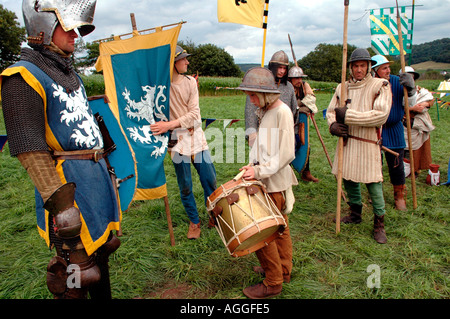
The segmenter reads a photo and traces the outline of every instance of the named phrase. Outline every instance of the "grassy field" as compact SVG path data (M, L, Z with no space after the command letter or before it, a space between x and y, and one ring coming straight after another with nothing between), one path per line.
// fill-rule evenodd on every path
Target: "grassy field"
M450 235L449 230L450 188L445 186L431 187L425 183L427 172L423 171L416 180L418 208L412 210L411 181L407 179L409 211L399 212L393 209L393 190L384 164L384 191L387 211L385 221L388 241L386 245L377 244L372 237L373 216L365 188L364 197L363 222L358 225L342 225L340 234L336 235L333 219L336 209L336 182L312 124L310 128L311 148L311 172L321 180L317 184L300 182L294 189L296 200L293 213L289 217L294 248L292 281L283 285L283 293L275 299L446 299L450 298L449 279L449 259ZM258 263L254 254L239 258L230 258L215 229L207 228L207 213L203 203L203 195L198 176L194 173L194 190L202 221L202 237L194 241L186 239L188 220L180 201L174 170L170 159L166 157L165 166L170 208L175 234L176 245L171 247L163 200L134 202L123 216L123 232L121 248L109 258L113 297L119 299L245 299L242 289L263 279L251 270ZM46 266L54 252L49 250L37 233L34 209L34 188L18 160L9 156L7 144L0 156L0 169L2 177L0 181L0 299L52 299L46 287ZM201 96L200 101L202 117L221 119L243 119L231 125L232 129L243 129L245 95ZM436 129L431 136L433 162L440 165L441 181L447 181L447 167L450 154L449 137L450 109L439 109L439 121L435 105L430 111ZM315 118L329 154L333 158L337 139L330 135L321 113L331 98L331 93L322 93L317 95L319 112ZM236 160L230 163L225 160L215 163L219 185L231 180L244 164L235 154ZM370 284L374 268L379 270L380 286L375 288ZM223 122L218 120L207 128L216 132L223 130ZM238 146L231 141L224 146L224 156ZM0 134L5 134L3 120L0 114ZM342 213L346 213L346 204L342 203Z

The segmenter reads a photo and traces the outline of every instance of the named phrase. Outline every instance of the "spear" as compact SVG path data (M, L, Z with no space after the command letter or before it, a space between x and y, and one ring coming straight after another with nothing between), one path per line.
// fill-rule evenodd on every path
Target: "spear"
M340 103L340 107L344 107L346 102L346 92L345 88L346 76L347 68L346 70L347 60L347 36L348 30L348 14L349 0L344 0L345 11L344 12L344 20L343 43L342 63L341 86ZM339 137L338 144L338 158L337 187L337 196L336 219L336 233L339 234L340 232L340 221L341 199L342 178L343 162L343 152L344 142L343 137Z
M411 127L410 118L408 97L408 93L406 88L404 88L404 104L407 127L408 144L410 155L411 177L411 184L413 200L413 208L415 209L417 208L416 187L415 181L414 162L413 150L412 146L411 133ZM405 60L403 44L403 37L401 24L401 20L400 16L399 11L398 1L396 0L397 16L397 24L399 44L402 73L405 73Z

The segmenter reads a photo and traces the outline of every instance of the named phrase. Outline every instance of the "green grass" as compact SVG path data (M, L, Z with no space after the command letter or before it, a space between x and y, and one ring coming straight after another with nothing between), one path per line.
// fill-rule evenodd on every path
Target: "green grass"
M377 244L372 237L372 213L365 188L363 188L365 201L362 224L356 225L342 225L340 234L336 235L333 219L336 209L336 183L315 130L311 124L311 172L321 180L318 184L300 182L294 189L296 201L293 213L289 217L294 248L292 281L283 285L283 293L276 299L446 299L450 298L449 279L449 234L450 188L445 186L432 187L425 184L426 172L422 172L416 180L418 208L412 210L411 181L407 179L409 211L403 213L393 209L393 189L389 182L386 164L383 169L385 178L384 189L387 211L385 221L388 241L386 245ZM203 203L203 193L196 173L194 173L194 190L202 221L202 237L194 241L186 239L188 220L180 201L174 170L170 159L166 158L165 164L170 208L174 229L176 245L171 247L163 200L134 202L123 216L123 232L121 248L110 257L110 268L113 297L119 299L142 298L172 298L245 299L242 289L261 280L260 276L251 270L258 263L254 254L239 258L230 258L215 229L207 229L207 213ZM34 189L25 171L16 158L10 158L8 144L0 155L0 169L2 176L0 183L0 299L42 299L52 298L46 287L46 265L55 252L49 250L37 233L34 209ZM449 134L450 110L441 109L439 122L435 106L429 111L436 129L431 136L433 162L440 165L441 181L446 181L450 138ZM200 98L202 118L244 119L245 95L228 96L205 96ZM218 185L229 181L244 163L224 163L216 163ZM315 117L330 157L334 157L336 138L330 135L320 112ZM371 264L380 266L381 288L368 288L366 283L369 276L367 269ZM332 93L317 94L319 112L326 108ZM217 131L223 130L223 124L219 120L208 127ZM240 121L232 125L232 129L244 128L244 121ZM0 117L0 135L5 133L3 121ZM225 146L225 155L232 148L231 142ZM346 213L346 204L342 203L342 214Z

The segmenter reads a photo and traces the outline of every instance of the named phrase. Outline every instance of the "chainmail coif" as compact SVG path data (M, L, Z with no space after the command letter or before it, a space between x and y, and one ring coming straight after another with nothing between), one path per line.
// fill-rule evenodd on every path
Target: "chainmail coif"
M70 92L79 88L80 82L78 77L74 70L72 62L70 58L64 58L57 53L49 50L43 47L34 47L36 49L22 48L21 59L32 63L39 67L42 70L58 84L60 85Z

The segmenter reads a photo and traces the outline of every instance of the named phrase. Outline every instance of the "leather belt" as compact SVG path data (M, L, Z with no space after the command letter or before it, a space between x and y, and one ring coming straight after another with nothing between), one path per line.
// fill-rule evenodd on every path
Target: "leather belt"
M382 145L382 139L380 139L377 141L375 141L359 137L350 135L347 136L350 138L351 138L361 141L377 145Z
M55 160L94 160L92 161L97 162L106 156L103 150L104 149L99 149L95 150L91 149L93 150L87 150L65 151L53 151L52 156L52 157Z
M379 145L381 149L392 154L397 157L399 157L399 153L393 151L382 145L382 141L381 137L378 141L374 141L359 137L350 135L348 135L348 138L352 138L361 141L377 145Z

